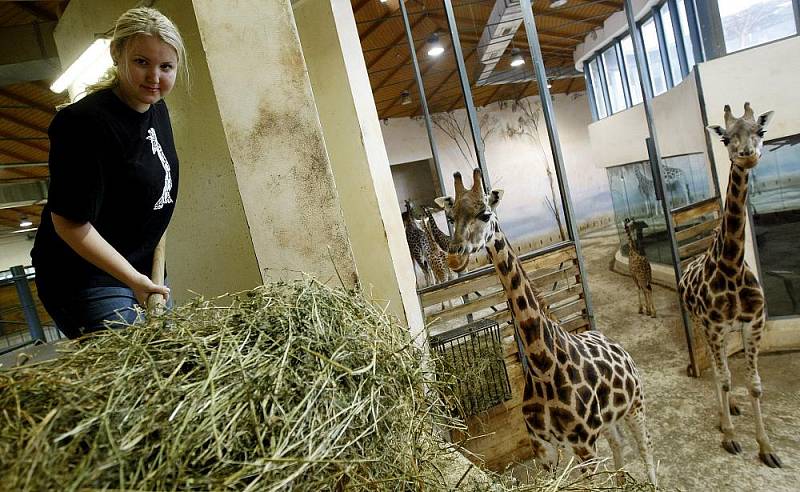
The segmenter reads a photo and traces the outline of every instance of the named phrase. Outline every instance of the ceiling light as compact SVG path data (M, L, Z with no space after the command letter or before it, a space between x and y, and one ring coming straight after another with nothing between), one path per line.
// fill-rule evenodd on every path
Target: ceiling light
M380 3L386 4L388 1L389 0L380 0Z
M20 228L25 228L29 227L33 225L32 221L25 217L23 217L20 222L19 225Z
M436 57L440 55L444 52L444 48L439 38L438 33L434 33L427 39L428 49L427 54L432 57Z
M50 87L51 91L56 93L60 93L71 86L81 89L75 92L80 92L84 87L97 81L113 63L109 51L110 39L101 38L94 41L67 69Z
M404 90L401 94L401 103L402 105L406 105L411 104L412 101L408 90Z
M512 56L510 63L511 67L516 67L525 64L525 61L520 52L519 48L512 48L511 52Z
M566 5L568 0L552 0L550 4L549 8L557 8Z
M549 80L547 83L547 88L549 88L547 89L552 88L552 84Z

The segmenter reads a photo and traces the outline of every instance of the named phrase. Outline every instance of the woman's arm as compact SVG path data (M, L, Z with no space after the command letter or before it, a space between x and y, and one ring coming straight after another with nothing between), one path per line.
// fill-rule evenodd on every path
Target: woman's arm
M72 221L52 212L51 215L56 233L75 251L84 259L120 281L132 289L139 304L143 307L147 307L147 298L154 293L162 294L167 300L170 290L165 286L154 284L149 277L139 272L112 246L100 235L90 222L82 223Z

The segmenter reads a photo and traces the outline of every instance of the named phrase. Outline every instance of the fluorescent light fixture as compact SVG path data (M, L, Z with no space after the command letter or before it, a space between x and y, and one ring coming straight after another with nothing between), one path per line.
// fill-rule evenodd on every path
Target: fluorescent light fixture
M411 104L412 101L408 90L404 90L401 94L401 105L406 105Z
M388 1L389 0L380 0L380 3L386 4Z
M550 88L552 88L552 83L548 81L547 86L548 90Z
M510 63L511 66L514 67L520 66L525 64L525 61L520 52L519 48L512 48L511 52L512 56Z
M550 4L549 8L557 8L563 6L567 4L568 0L552 0Z
M32 226L34 224L30 220L24 217L23 217L19 224L19 227L22 228L27 228Z
M438 33L433 33L427 40L428 45L428 49L427 54L432 57L436 57L440 55L445 51L443 46L439 38Z
M109 49L110 39L101 38L96 40L67 69L50 87L51 91L59 94L71 86L81 89L84 87L97 81L113 63L111 58Z

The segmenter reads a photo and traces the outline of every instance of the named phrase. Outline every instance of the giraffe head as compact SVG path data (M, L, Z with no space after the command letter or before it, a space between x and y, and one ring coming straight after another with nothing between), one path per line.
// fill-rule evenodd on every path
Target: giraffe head
M474 169L473 174L473 184L469 190L464 187L461 175L457 171L454 175L455 197L446 196L437 198L435 202L444 209L449 221L453 224L454 228L448 251L448 266L455 272L463 271L468 262L470 255L481 250L487 242L491 240L497 229L497 218L495 214L495 210L503 194L503 190L492 190L489 194L483 193L482 177L479 169Z
M767 127L773 115L773 111L766 112L756 118L748 101L744 106L744 115L739 118L734 117L729 105L725 105L724 110L725 125L724 129L718 125L710 125L706 128L714 135L719 136L726 147L731 161L745 169L749 169L755 167L761 155L763 138Z
M624 221L624 228L625 232L628 237L628 238L632 238L632 231L633 223L630 218L625 218Z

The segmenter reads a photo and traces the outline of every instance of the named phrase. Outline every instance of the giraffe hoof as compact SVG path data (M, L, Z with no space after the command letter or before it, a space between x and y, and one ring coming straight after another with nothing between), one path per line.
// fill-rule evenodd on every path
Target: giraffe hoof
M759 453L759 456L762 462L771 468L782 468L782 462L776 454L772 453Z
M737 405L732 403L729 407L730 411L730 415L735 416L740 416L742 413L741 408Z
M722 443L723 448L731 454L739 454L742 450L741 446L738 441L732 440L724 440Z

